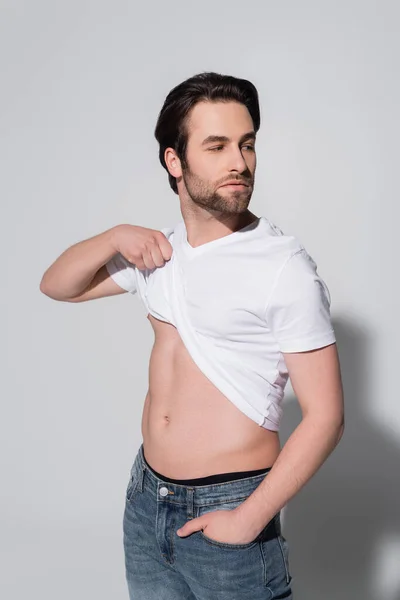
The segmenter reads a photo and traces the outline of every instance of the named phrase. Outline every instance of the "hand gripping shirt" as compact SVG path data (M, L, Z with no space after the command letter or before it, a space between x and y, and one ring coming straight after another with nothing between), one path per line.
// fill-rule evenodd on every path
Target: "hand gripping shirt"
M301 352L323 347L336 342L330 316L330 294L327 286L317 272L317 265L296 237L287 235L265 217L261 216L251 224L227 235L193 248L189 243L183 219L173 227L161 229L173 247L172 258L161 267L140 270L118 253L105 264L109 274L119 286L133 294L138 293L147 313L176 327L190 355L202 372L236 407L262 427L278 432L281 418L284 390L289 376L283 353Z

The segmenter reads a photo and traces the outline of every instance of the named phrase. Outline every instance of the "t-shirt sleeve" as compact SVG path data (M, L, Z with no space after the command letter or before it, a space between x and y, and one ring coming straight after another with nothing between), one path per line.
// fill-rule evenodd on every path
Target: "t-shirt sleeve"
M330 316L331 297L326 284L317 273L317 265L303 247L288 259L279 275L268 301L266 312L266 321L282 352L300 352L320 348L334 343L336 339Z
M123 289L133 294L137 293L137 283L135 266L126 259L121 253L116 253L105 265L107 270L112 279Z

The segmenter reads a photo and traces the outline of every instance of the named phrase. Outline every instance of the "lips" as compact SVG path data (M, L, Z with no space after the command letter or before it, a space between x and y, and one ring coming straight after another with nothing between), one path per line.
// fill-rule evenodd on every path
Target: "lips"
M248 184L238 181L234 181L236 182L229 182L225 184L224 184L220 187L230 186L228 185L239 186L244 186L248 187Z

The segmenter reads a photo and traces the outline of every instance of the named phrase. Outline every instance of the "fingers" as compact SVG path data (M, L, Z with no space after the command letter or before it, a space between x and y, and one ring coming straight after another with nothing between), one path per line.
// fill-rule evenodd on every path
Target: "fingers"
M142 253L142 259L146 268L153 269L156 267L161 267L172 257L172 246L161 231L159 236L146 242L145 250Z

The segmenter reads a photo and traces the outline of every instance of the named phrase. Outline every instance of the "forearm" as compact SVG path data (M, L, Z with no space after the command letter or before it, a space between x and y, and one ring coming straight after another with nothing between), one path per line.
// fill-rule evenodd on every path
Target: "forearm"
M46 271L43 276L40 285L40 290L47 295L58 300L64 300L75 296L81 293L88 286L98 270L117 252L114 243L115 226L106 231L86 240L77 243L65 250Z
M343 430L340 425L319 417L306 415L286 442L273 466L259 486L240 506L238 511L243 519L253 531L261 531L265 526L312 477L332 452L340 440Z

